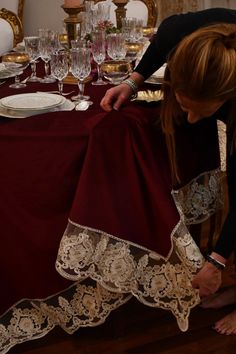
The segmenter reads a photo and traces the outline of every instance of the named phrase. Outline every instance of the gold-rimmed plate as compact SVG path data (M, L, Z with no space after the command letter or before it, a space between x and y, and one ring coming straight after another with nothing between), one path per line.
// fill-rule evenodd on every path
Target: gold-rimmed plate
M17 111L38 111L56 107L62 104L65 100L66 99L62 96L48 93L25 93L23 94L13 95L5 97L1 99L1 105L8 109L14 110Z

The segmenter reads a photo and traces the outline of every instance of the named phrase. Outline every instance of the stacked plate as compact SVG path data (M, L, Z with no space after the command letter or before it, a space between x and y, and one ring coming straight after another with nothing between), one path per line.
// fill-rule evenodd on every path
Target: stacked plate
M10 118L25 118L30 116L53 111L64 110L72 110L75 104L68 100L64 97L59 95L47 93L26 93L24 94L19 94L5 97L0 100L0 115Z

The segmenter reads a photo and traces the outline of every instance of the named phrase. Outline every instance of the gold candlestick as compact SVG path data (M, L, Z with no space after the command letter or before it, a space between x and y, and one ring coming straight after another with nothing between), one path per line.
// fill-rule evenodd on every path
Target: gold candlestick
M121 28L122 26L122 19L126 17L126 13L127 9L125 7L129 1L130 0L115 0L111 1L117 6L117 8L115 11L116 15L116 19L117 25L116 23L117 28Z
M63 5L62 4L62 8L69 16L63 20L66 25L66 29L68 38L68 45L70 49L71 47L71 40L73 40L80 36L81 24L81 20L78 15L82 11L84 11L84 5L81 5L77 7L66 7Z

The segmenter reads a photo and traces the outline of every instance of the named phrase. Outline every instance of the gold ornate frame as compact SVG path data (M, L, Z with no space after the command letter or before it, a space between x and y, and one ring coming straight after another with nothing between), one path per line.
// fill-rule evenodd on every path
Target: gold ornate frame
M23 40L23 29L22 22L19 17L18 15L17 15L13 12L7 9L3 8L0 11L0 18L1 18L7 21L11 26L13 31L14 37L14 46L15 46L20 42Z

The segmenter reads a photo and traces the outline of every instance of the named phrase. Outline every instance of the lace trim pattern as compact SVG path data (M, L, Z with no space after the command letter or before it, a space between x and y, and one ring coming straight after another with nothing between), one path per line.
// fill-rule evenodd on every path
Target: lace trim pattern
M31 340L40 338L44 336L56 326L58 325L71 335L73 333L81 327L101 325L109 315L111 311L126 303L132 296L131 294L123 294L111 292L105 289L97 283L90 280L84 280L80 283L76 283L61 293L54 295L46 299L30 300L26 299L16 304L0 318L0 353L5 354L15 345Z
M176 318L179 326L182 331L188 330L188 318L190 311L199 301L198 291L194 290L191 285L192 278L202 264L203 260L201 253L190 235L185 225L181 221L174 229L172 235L172 248L167 259L158 254L134 244L117 238L104 232L69 222L67 229L62 239L59 250L58 257L56 264L57 271L64 277L73 280L78 280L85 277L89 277L96 281L109 291L119 293L131 293L142 303L149 306L170 310Z
M181 218L186 225L200 223L204 221L208 218L214 213L218 210L222 208L224 204L224 198L223 189L221 181L224 175L220 169L217 169L200 175L189 183L180 189L172 191L172 195Z
M219 141L220 158L221 164L221 169L222 171L226 171L226 142L227 138L226 133L226 124L223 122L219 120L217 120L218 137Z
M207 217L222 205L222 195L219 186L221 179L221 171L211 171L195 179L185 187L172 193L180 214L180 220L170 235L171 239L171 250L166 258L148 249L104 232L74 223L70 220L60 243L56 265L56 269L62 276L75 282L71 287L46 299L31 300L25 299L16 304L0 318L0 353L4 354L12 347L17 344L44 336L57 325L61 326L67 333L72 333L82 326L95 326L104 322L110 312L126 302L134 295L144 305L170 310L175 317L180 329L185 332L188 328L188 319L191 309L200 302L198 291L192 288L191 280L203 263L203 258L197 246L188 231L186 223L199 222Z

